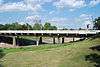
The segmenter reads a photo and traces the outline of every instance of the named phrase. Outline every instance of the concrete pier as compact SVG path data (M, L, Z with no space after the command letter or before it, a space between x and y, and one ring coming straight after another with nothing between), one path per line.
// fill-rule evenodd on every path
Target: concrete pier
M58 44L60 44L60 37L58 37Z
M42 44L42 37L40 37L39 40L39 44Z
M16 36L13 36L13 46L16 46Z
M62 37L62 45L64 42L64 37Z
M57 43L55 41L55 37L53 37L53 44Z
M73 37L73 43L75 41L75 37Z
M39 45L39 41L37 39L36 43L37 47Z

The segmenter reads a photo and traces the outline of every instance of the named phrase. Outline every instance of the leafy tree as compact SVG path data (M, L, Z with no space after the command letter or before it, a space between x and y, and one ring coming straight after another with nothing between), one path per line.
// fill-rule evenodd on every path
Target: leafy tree
M0 30L44 30L42 29L47 30L57 30L57 27L55 26L53 26L49 23L45 23L44 27L43 28L42 24L38 23L35 23L33 27L29 24L28 23L24 24L19 24L18 22L14 22L16 23L6 24L4 25L0 24Z
M21 29L19 30L28 30L28 28L24 23L22 26L21 24Z
M44 30L50 30L51 28L51 24L47 22L46 22L44 26Z
M44 30L57 30L57 27L56 26L52 26L50 23L46 22L44 25Z
M22 28L20 24L17 23L19 22L15 22L15 23L10 24L8 29L13 30L20 30Z
M5 24L3 28L3 30L9 30L10 24Z
M51 26L50 30L57 30L57 27L55 26Z
M67 28L63 28L62 30L69 30Z
M33 30L42 30L42 24L36 23L35 23L33 27Z
M100 30L100 17L99 17L95 19L94 22L94 28Z
M0 30L3 30L4 29L4 25L0 24Z
M31 25L27 23L26 24L27 30L32 30L33 29Z

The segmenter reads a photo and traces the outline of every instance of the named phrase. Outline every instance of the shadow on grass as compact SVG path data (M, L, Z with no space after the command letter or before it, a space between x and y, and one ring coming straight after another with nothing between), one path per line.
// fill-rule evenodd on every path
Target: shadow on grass
M92 54L85 56L85 60L87 61L94 62L97 63L93 65L96 67L100 67L100 55L96 54L97 53L92 53Z
M90 54L85 56L85 60L88 61L96 63L96 64L93 65L96 67L100 67L100 55L96 53L92 53ZM94 51L96 51L100 52L100 45L96 46L95 46L88 48Z
M100 33L95 34L97 35L91 36L91 40L93 40L97 38L100 38Z
M1 47L0 49L0 58L1 59L2 58L5 56L5 53L3 49ZM3 61L0 60L0 63L0 67L4 67L1 63Z
M90 49L98 51L100 51L100 45L95 46L91 47L90 48Z

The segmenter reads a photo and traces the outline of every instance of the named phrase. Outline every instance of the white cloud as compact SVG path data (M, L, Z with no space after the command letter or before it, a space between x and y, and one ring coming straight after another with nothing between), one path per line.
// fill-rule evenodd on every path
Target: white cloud
M90 1L90 5L89 3L90 6L94 6L98 4L100 4L100 0L94 0Z
M43 10L42 5L47 3L48 2L52 2L54 6L56 6L58 8L67 8L71 11L74 11L76 9L87 6L88 4L87 5L85 0L23 0L19 2L12 3L8 2L10 3L4 3L3 4L4 0L0 0L0 11L15 11L13 10L17 11L16 10L20 11L31 10L35 12L40 11L44 11L44 8ZM93 6L100 3L100 0L92 0L91 2L90 0L89 7L90 5Z
M26 21L31 23L35 22L33 23L37 22L40 22L41 21L41 17L39 15L36 15L32 16L28 16L26 17Z
M80 8L86 6L86 4L85 0L59 0L59 1L54 3L54 7L55 6L59 8L65 8L66 7L72 9Z
M55 11L50 11L49 14L51 14L55 13Z
M12 3L4 3L6 4L1 3L0 7L0 11L18 11L16 10L21 11L31 10L36 12L40 10L43 10L40 3L40 0L24 0L24 1Z
M92 15L86 14L81 14L80 17L81 18L85 20L90 20L92 17Z
M53 2L55 0L25 0L23 1L27 4L32 4L30 5L35 4L43 4L47 2Z
M77 20L82 23L82 27L86 29L88 23L90 25L90 29L94 28L93 27L92 16L93 15L85 14L81 14Z
M6 11L19 10L27 10L26 7L27 6L22 3L24 2L18 2L16 3L9 3L0 5L0 11Z
M65 28L70 28L71 25L70 22L72 21L70 19L66 18L54 17L56 18L53 18L49 20L46 21L49 22L53 25L57 26L58 28L62 28L67 27ZM69 25L69 24L70 24L70 25Z

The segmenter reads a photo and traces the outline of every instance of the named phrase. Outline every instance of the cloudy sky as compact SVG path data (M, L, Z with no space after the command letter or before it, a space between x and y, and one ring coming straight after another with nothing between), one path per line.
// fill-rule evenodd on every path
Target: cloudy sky
M41 20L41 23L44 24L45 22L49 22L53 24L51 25L55 25L59 27L60 28L86 28L86 25L89 24L91 25L91 29L92 27L92 17L93 19L100 16L100 0L0 0L0 24L10 23L17 22L22 23L20 24L26 23L30 23L31 25L34 24L36 19L39 20L37 19Z

